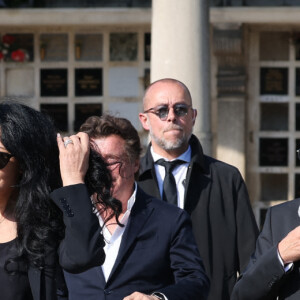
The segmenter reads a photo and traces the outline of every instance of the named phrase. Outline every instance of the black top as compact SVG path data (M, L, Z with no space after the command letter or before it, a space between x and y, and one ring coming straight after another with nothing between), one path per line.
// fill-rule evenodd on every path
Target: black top
M0 243L0 284L1 288L0 297L1 299L10 300L31 300L33 299L30 287L27 273L25 264L19 263L16 265L11 264L7 267L12 271L18 271L13 275L9 274L4 268L5 263L8 259L12 257L12 252L16 242L15 238L14 240L4 243Z

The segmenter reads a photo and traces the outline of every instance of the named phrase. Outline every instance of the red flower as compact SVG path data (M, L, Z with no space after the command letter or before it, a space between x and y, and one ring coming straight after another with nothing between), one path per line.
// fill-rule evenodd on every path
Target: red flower
M10 45L14 43L15 39L15 37L10 35L4 35L2 39L2 40L4 44L8 44Z
M11 53L11 56L12 60L20 62L23 62L25 60L26 56L25 52L23 50L19 49L14 51Z
M4 55L1 51L0 54L0 60L3 59Z

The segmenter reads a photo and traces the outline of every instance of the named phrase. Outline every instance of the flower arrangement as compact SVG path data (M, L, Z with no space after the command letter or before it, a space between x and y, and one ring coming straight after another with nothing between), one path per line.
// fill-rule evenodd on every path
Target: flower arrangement
M3 36L1 41L0 42L0 61L4 59L6 61L20 62L24 62L29 60L29 56L28 52L24 49L22 49L15 43L16 39L13 35L7 35L7 34Z

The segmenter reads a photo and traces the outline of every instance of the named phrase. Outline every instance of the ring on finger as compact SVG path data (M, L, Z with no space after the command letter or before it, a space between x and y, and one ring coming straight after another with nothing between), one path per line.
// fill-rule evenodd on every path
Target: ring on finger
M67 139L69 140L64 141L64 145L66 148L68 144L74 144L72 140L71 139Z

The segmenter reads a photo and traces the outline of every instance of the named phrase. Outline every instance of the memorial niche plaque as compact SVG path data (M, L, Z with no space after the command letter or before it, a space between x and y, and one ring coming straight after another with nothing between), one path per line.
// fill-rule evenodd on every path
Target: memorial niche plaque
M298 68L296 68L296 72L295 85L295 92L298 97L300 94L300 69Z
M96 69L76 69L75 72L75 96L101 96L102 94L102 71L101 67Z
M262 166L287 166L288 158L288 139L286 138L261 138L260 140L259 155L259 165Z
M149 33L145 33L144 38L145 39L144 42L144 53L145 61L150 61L151 55L151 34Z
M295 123L296 129L295 127L296 131L300 131L300 103L296 103L295 106L295 115L296 125Z
M80 126L85 122L88 117L93 116L101 116L102 114L102 104L76 104L75 107L75 113L74 130L75 132L79 131Z
M56 127L59 131L62 131L67 132L68 130L68 111L67 104L41 104L40 107L40 111L50 116L52 120L53 120Z
M288 69L286 68L275 68L271 67L273 68L261 68L260 71L260 94L263 95L287 95L288 93Z
M145 69L144 72L144 89L146 89L150 84L150 69Z
M288 103L260 103L260 130L265 131L269 130L270 131L287 131L288 129Z
M300 159L299 161L297 150L300 149L300 139L296 139L295 142L296 147L295 152L295 164L298 168L300 165Z
M297 33L294 33L294 39L293 37L295 49L295 58L298 62L300 59L300 36L299 32L295 32Z
M54 97L67 96L67 92L68 88L67 83L68 82L67 77L67 69L41 69L40 77L41 91L41 96L44 97Z
M283 173L262 173L260 174L261 190L261 197L260 195L261 201L278 201L287 199L288 183L288 175Z
M300 196L300 174L295 174L295 198L299 198Z

